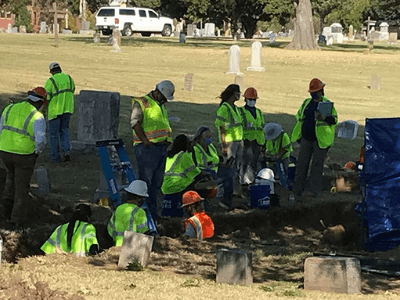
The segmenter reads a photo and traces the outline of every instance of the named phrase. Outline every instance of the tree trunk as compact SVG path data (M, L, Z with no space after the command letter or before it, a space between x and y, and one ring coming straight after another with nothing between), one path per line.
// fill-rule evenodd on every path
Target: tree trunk
M255 19L251 17L244 17L242 20L242 26L244 27L245 33L245 38L250 39L251 39L256 31L256 27L258 20Z
M320 49L315 38L314 28L312 20L312 13L310 0L299 0L299 4L296 7L295 34L292 41L285 49L300 50L305 50Z

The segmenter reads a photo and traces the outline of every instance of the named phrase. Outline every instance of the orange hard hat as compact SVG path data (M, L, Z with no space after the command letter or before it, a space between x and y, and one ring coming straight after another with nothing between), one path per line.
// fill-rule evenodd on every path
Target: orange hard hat
M217 194L217 187L213 187L215 188L209 189L208 188L207 193L206 197L209 198L214 198Z
M42 87L35 87L35 88L29 91L28 90L28 95L32 95L43 99L43 101L46 100L47 96L47 94L46 90Z
M316 78L314 78L310 81L308 93L313 93L321 90L325 87L325 83L323 83L320 79Z
M354 162L350 161L346 163L344 167L346 169L352 170L356 170L356 164Z
M184 193L182 197L182 207L184 207L195 203L204 200L204 199L200 197L200 196L197 192L193 191L188 191Z
M247 91L245 91L243 96L248 99L257 99L258 97L256 89L252 87L250 87L245 90Z

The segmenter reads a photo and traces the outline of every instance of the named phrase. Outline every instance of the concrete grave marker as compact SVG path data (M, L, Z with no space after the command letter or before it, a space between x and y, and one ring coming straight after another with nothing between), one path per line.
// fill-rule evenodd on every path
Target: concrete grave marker
M252 253L243 251L236 249L229 249L223 248L217 250L216 255L217 262L216 271L216 282L222 283L235 284L253 284L252 269Z
M189 73L185 76L184 85L184 90L187 91L191 91L189 92L193 91L193 78L194 74L190 73Z
M98 32L97 31L94 35L93 40L95 44L100 44L100 33Z
M388 43L392 44L396 44L397 42L398 37L398 33L396 32L392 32L388 34L390 35L389 36Z
M40 22L40 33L47 33L47 31L46 22Z
M336 39L336 40L338 44L342 44L343 42L343 34L342 33L338 33Z
M371 75L370 89L380 89L381 83L381 75Z
M122 52L121 47L120 49L121 43L122 36L121 38L121 33L118 29L114 29L112 35L112 42L113 50L109 50L115 52Z
M273 31L271 34L270 32L269 39L269 44L274 44L276 41L276 35Z
M6 32L9 33L13 32L12 31L12 25L9 23L7 27L7 28Z
M18 33L18 27L13 27L11 31L11 33Z
M225 74L234 74L238 75L242 74L240 71L240 48L238 45L234 45L230 47L229 54L229 71Z
M187 36L194 36L194 31L196 27L196 25L192 24L188 24L187 27Z
M205 31L204 35L207 37L215 37L215 24L213 23L205 23Z
M27 33L26 26L22 25L19 27L19 32L22 33Z
M328 46L333 45L333 35L328 35L327 38L326 45Z
M90 29L90 22L88 21L82 21L81 28L82 29L78 32L81 34L87 34Z
M357 258L339 257L310 257L305 260L304 271L304 290L315 290L325 292L343 293L352 294L357 294L361 292L361 271L360 262Z
M139 262L143 267L147 266L149 261L154 238L155 237L143 234L129 231L124 231L124 237L121 252L118 263L118 268L124 269L133 261Z
M249 67L247 67L247 71L265 71L265 67L261 67L262 47L262 46L261 42L255 42L252 44L251 61L251 66Z
M95 145L96 141L103 140L118 139L119 114L120 106L120 94L116 92L85 90L81 90L77 102L77 141L71 141L71 149L88 153L97 153L97 149Z
M51 188L49 180L48 170L45 168L44 168L41 167L36 170L37 180L40 194L41 193L49 193L51 192Z

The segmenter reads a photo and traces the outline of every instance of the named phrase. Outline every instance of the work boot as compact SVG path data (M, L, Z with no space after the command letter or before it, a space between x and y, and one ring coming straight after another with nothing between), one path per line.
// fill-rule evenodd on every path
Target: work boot
M64 157L64 162L69 162L70 160L70 155L68 154L67 153Z

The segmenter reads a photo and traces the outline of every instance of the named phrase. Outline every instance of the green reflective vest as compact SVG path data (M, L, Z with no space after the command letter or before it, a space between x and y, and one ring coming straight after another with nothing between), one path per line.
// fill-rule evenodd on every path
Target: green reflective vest
M3 119L3 129L0 138L0 150L11 153L26 155L31 154L35 152L35 146L34 123L38 118L43 118L43 114L27 101L8 105L4 110L2 115Z
M243 139L251 141L256 140L259 145L264 145L265 141L264 124L264 118L260 110L256 107L256 118L254 118L250 111L248 111L244 106L239 108L242 117L243 123Z
M285 148L285 152L281 159L283 159L288 158L293 150L293 149L289 135L285 132L282 132L276 139L272 140L267 140L265 145L267 150L273 155L275 155L279 154L281 148Z
M124 231L129 231L141 233L146 233L149 229L146 214L144 210L135 204L126 203L118 206L114 213L109 221L107 228L108 232L113 239L115 246L121 246L123 243Z
M172 194L180 192L186 189L194 180L197 175L201 173L201 170L195 164L192 157L192 153L181 151L171 158L167 157L166 161L166 165L164 177L163 182L161 189L163 194Z
M214 170L216 173L218 170L219 158L218 153L214 145L212 144L208 145L209 150L208 154L203 147L199 144L198 143L194 145L194 150L197 164L200 169L203 170L208 168Z
M71 247L68 247L67 240L67 231L68 223L58 226L47 241L42 245L41 250L45 252L46 254L55 253L57 248L67 253L73 253L78 256L86 256L89 252L91 246L98 244L96 236L96 230L93 225L86 222L76 221L74 228L74 233L72 237L71 243Z
M225 137L225 141L226 143L235 141L239 141L243 140L243 131L242 118L237 106L232 107L229 103L225 102L218 108L215 123L216 128L218 129L219 140L222 144L221 136L220 127L224 128L226 132Z
M74 96L75 86L74 82L70 76L66 74L62 73L56 73L46 81L46 83L44 87L47 92L48 96L49 104L47 110L47 114L48 120L54 119L59 115L66 113L74 114Z
M317 120L315 126L315 131L319 148L324 149L330 147L333 143L335 135L335 130L338 120L337 116L337 112L334 106L332 108L331 114L335 119L335 124L331 125L321 120ZM298 141L302 136L302 127L304 120L304 113L305 109L312 99L313 98L307 98L303 103L299 109L295 116L297 122L294 127L291 136L291 141L294 142ZM325 102L330 101L326 97L322 97L322 101Z
M172 130L169 121L167 111L164 105L159 105L157 102L147 95L140 98L132 98L132 109L135 102L138 102L142 109L143 113L143 121L142 126L148 140L153 143L157 143L166 140L172 143L172 136L171 134ZM142 142L138 137L133 129L133 146Z

